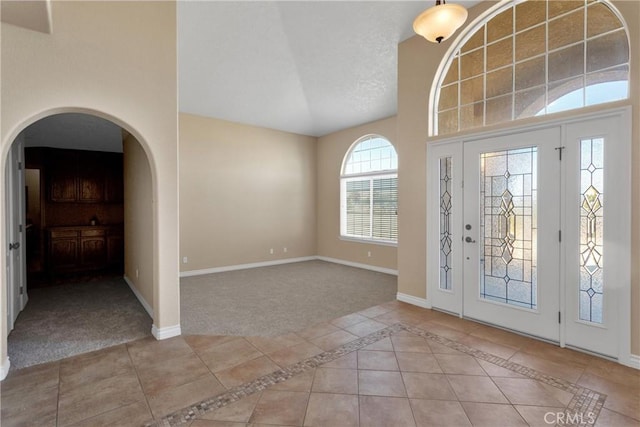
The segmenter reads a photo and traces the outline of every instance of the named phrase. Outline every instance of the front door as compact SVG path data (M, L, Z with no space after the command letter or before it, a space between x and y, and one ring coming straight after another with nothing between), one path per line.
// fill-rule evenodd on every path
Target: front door
M553 341L559 341L559 324L557 318L559 310L559 239L560 163L555 149L560 143L559 128L540 130L479 140L464 145L464 241L463 245L464 263L464 315Z
M543 126L434 144L428 147L428 240L427 255L428 300L433 307L547 340L617 358L628 356L630 279L630 144L628 110L615 110L598 116L548 124Z

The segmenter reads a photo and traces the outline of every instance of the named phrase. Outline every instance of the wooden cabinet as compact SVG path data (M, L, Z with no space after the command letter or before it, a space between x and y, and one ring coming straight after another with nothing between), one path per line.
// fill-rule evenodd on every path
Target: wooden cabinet
M49 186L49 200L53 202L75 202L77 198L76 191L77 167L77 161L75 153L64 153L59 150L53 150L48 157L48 161L49 165L47 171Z
M76 227L53 227L48 230L48 268L51 273L88 271L104 269L108 267L118 267L124 264L124 242L122 226L80 226Z
M109 267L119 270L123 270L124 266L124 237L122 228L109 230L107 237L107 263Z
M107 260L106 239L106 230L102 229L89 229L80 231L80 260L79 258L80 267L87 270L105 268Z
M75 268L78 262L78 232L74 230L62 230L58 231L51 231L50 234L49 261L57 269L62 270Z
M73 150L66 150L48 149L47 163L48 191L48 198L50 202L72 203L76 202L85 203L123 203L123 177L122 154Z
M103 202L105 198L105 186L106 176L105 171L99 159L101 153L91 152L86 152L78 156L78 173L77 178L78 184L78 194L77 196L78 202L99 203Z
M122 155L115 153L110 153L105 156L106 179L105 180L105 201L109 203L123 203L124 199L123 158Z

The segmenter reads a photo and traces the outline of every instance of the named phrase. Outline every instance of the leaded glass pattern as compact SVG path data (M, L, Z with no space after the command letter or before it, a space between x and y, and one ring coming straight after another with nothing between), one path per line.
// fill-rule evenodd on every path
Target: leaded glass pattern
M581 320L596 323L603 323L603 297L604 289L603 272L604 262L603 239L604 195L603 191L604 139L599 138L581 140L580 145L581 182L580 193L580 206L581 210L580 221L580 276L579 299L580 303L579 316Z
M607 3L593 0L554 0L550 1L530 0L522 2L507 2L463 41L450 57L437 85L435 96L433 134L440 135L535 116L548 114L629 98L629 46L627 33L623 23Z
M440 177L439 181L440 185L440 192L439 196L440 204L440 276L439 289L452 290L452 234L451 229L452 197L452 157L444 157L440 159Z
M535 310L537 305L537 146L505 151L482 153L480 157L481 175L480 216L481 220L480 231L481 240L480 251L480 298Z

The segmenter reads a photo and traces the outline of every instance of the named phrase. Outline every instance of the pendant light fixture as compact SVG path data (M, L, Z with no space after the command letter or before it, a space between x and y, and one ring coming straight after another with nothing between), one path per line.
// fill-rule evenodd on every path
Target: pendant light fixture
M446 4L446 0L436 0L436 4L418 15L414 21L413 26L414 31L429 41L439 43L447 39L459 28L463 25L467 18L468 12L463 6L455 4Z

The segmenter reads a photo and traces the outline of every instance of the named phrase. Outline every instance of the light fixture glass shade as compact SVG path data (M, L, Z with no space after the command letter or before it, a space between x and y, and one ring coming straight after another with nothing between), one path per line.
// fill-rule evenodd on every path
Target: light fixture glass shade
M447 39L459 28L463 25L467 18L468 12L463 6L455 4L438 4L424 11L414 20L413 27L414 31L429 41L437 43Z

